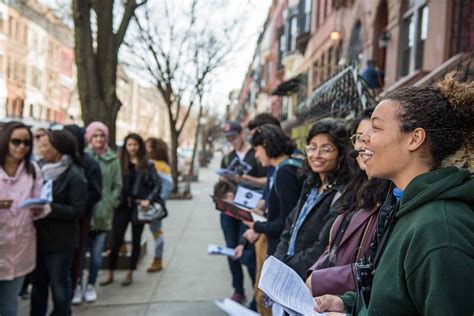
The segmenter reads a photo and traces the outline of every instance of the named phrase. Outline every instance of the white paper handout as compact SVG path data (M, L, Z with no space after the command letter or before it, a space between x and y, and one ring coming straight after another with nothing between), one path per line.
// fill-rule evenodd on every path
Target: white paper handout
M258 286L265 293L274 301L279 304L284 308L295 312L302 315L327 315L318 313L314 309L316 303L304 282L296 272L273 256L270 256L265 262L263 266Z
M256 208L259 201L262 199L263 195L260 193L238 185L237 190L233 202L236 204L244 206L251 209Z
M215 303L218 307L231 316L256 316L261 315L234 301L228 298L227 298L222 301L216 300Z
M235 256L234 255L234 249L231 248L218 246L213 244L209 244L208 247L208 254L213 255L223 255L231 257Z
M53 191L52 186L53 188L53 184L52 180L47 180L43 185L41 193L39 198L33 198L25 200L19 207L22 208L28 207L36 205L36 206L40 206L49 203L51 203L53 199Z

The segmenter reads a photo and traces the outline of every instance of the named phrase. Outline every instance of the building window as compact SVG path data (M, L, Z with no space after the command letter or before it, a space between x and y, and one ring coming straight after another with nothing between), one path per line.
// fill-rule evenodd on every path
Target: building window
M10 36L11 38L13 34L14 21L12 17L9 17L8 24L8 33Z
M328 63L327 61L328 67L328 78L332 77L333 71L333 60L334 62L333 53L333 49L331 46L328 51L327 57L328 59Z
M272 63L271 60L266 63L266 76L265 74L266 80L267 82L271 82L272 67Z
M312 78L312 88L315 89L318 85L319 84L318 77L319 71L318 67L319 67L317 60L313 65Z
M348 54L349 62L359 64L363 57L363 34L362 25L360 21L357 21L352 29L350 37Z
M316 28L318 28L320 24L320 0L315 0L315 16L316 20L315 22Z
M326 79L326 67L325 60L326 56L324 52L321 57L320 70L321 68L320 74L320 78L321 82L324 82Z
M400 73L401 76L405 76L418 69L422 68L423 64L424 47L428 32L428 22L429 10L425 0L405 0L402 6L404 11L403 15L400 45L401 56Z
M279 40L279 48L278 65L279 67L282 66L282 60L284 55L286 51L285 46L286 48L286 39L285 34L283 29L279 32L281 32Z
M294 52L296 49L296 40L298 32L297 21L297 16L293 16L291 19L290 30L290 45L289 50L290 52Z
M309 33L311 30L311 15L312 7L311 9L312 3L312 1L310 0L305 0L304 15L304 33Z

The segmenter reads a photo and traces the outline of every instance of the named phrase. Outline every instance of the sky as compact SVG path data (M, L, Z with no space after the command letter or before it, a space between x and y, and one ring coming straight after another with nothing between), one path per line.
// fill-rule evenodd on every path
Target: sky
M248 7L247 14L247 23L242 35L243 39L247 38L246 44L235 54L229 65L218 74L214 88L210 93L210 107L222 114L225 112L225 106L228 101L228 96L231 91L235 89L240 90L248 68L252 60L256 45L257 40L267 16L272 0L249 0L244 4ZM229 6L233 7L237 5L243 5L245 1L239 0L229 0ZM233 10L227 11L232 12Z
M231 91L237 89L238 91L241 87L255 50L257 40L267 16L272 0L199 0L207 5L214 6L216 11L222 20L234 20L236 14L241 15L245 21L245 25L240 35L242 41L232 54L227 64L216 73L216 79L209 92L207 102L211 113L224 113L228 102L228 96ZM39 0L43 3L60 12L70 8L71 0ZM186 8L191 4L191 0L172 0L171 3L178 8ZM219 28L221 24L218 19L213 19L208 22L213 24L212 27ZM151 3L160 7L160 3L164 0L147 0Z

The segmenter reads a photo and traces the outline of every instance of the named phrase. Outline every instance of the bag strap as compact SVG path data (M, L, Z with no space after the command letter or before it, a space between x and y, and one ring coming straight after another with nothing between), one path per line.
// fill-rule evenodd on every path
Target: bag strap
M303 162L301 159L289 157L290 158L288 158L281 162L276 166L275 171L272 178L272 185L274 185L276 186L277 181L276 181L278 169L284 166L289 165L294 167L297 169L301 169L303 164ZM279 195L277 187L275 191L277 195L278 197Z

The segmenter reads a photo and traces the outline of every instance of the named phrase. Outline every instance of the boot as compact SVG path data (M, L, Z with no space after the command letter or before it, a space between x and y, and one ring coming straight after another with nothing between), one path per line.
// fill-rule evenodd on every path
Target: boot
M157 272L163 269L162 260L162 258L156 257L155 256L154 260L151 265L146 271L150 273Z
M133 270L129 270L125 278L122 283L122 286L128 286L132 284L133 282Z

